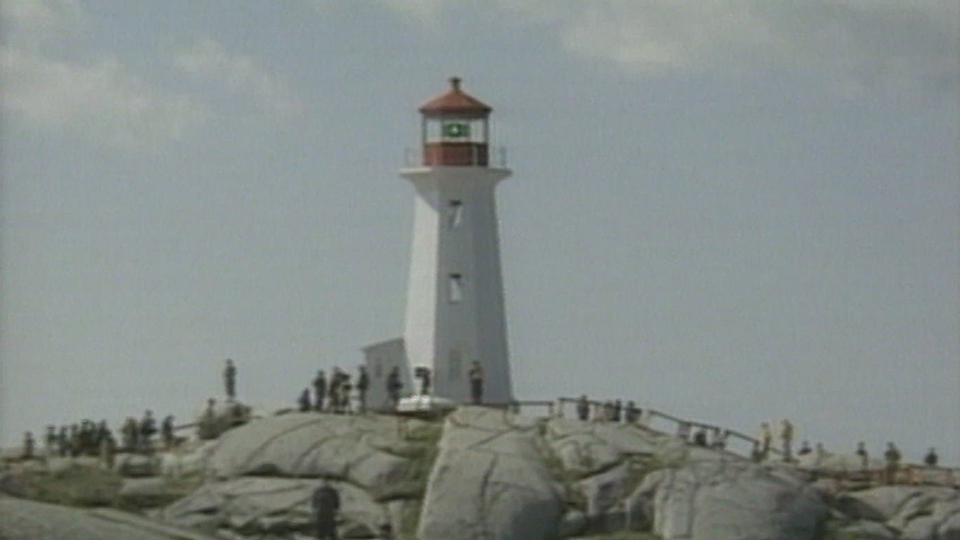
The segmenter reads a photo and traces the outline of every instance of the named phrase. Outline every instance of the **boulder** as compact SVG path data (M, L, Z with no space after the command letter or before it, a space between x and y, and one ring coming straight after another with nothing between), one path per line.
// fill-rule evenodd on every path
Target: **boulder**
M309 531L311 526L310 497L319 484L316 480L303 480L279 478L241 478L234 480L206 484L193 493L163 509L158 515L158 519L180 526L198 528L212 533L223 527L244 535L282 534ZM377 503L362 489L345 482L331 482L340 495L341 503L340 515L343 520L341 532L349 531L358 536L363 530L376 531L382 523L389 521L390 517L385 507Z
M657 470L646 477L636 494L653 499L653 531L666 540L692 538L699 540L776 539L781 540L806 540L815 538L820 524L827 516L828 510L813 490L800 489L788 482L771 474L761 466L736 459L725 460L693 461L678 469Z
M957 511L949 515L938 525L937 532L939 540L960 540L960 507Z
M438 458L428 480L418 532L420 540L478 540L492 538L500 540L544 540L556 538L563 507L559 487L545 465L545 454L539 436L539 425L537 421L500 410L477 407L463 407L449 415L445 422Z
M907 522L899 535L901 540L939 540L936 535L937 524L935 519L929 516L920 516Z
M843 540L894 540L898 538L897 534L887 527L877 522L865 521L860 521L841 527L838 531L837 538Z
M608 423L585 422L560 418L552 418L547 421L546 432L546 439L552 450L560 459L564 470L576 476L586 476L609 468L623 461L625 455L649 455L658 451L668 437L645 429L635 425Z
M160 473L161 467L160 457L137 454L123 454L116 457L115 469L121 476L129 478L142 478L156 476Z
M429 459L434 441L429 439L432 426L418 420L376 415L359 415L351 416L311 413L294 413L281 416L255 420L225 434L211 449L206 461L208 474L218 478L233 478L245 475L259 475L302 478L329 478L346 480L367 488L382 487L411 478L424 466L418 460Z
M836 501L836 507L851 518L887 522L897 528L903 528L909 520L916 515L926 513L926 509L936 501L954 500L958 496L955 491L948 488L894 485L896 486L884 486L840 495Z
M202 476L207 468L207 462L217 443L213 441L188 441L173 450L160 454L160 460L159 467L161 475L168 478L185 478Z
M577 510L570 510L563 515L559 524L558 533L559 538L568 538L582 535L587 530L587 518L584 513Z
M196 435L201 440L214 440L232 428L250 421L253 416L251 407L242 403L234 401L226 401L224 402L215 402L212 408L205 404L196 414Z
M158 524L131 514L110 513L99 511L89 511L0 496L0 539L56 540L215 540L196 532Z

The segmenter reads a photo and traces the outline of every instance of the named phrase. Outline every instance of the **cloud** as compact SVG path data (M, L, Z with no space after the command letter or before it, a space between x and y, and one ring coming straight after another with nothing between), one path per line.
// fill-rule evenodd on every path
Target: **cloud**
M202 121L205 113L203 107L184 95L173 95L158 90L129 72L114 57L103 57L88 65L54 60L43 56L11 48L0 48L0 69L4 74L2 106L37 126L68 131L117 146L130 147L146 145L150 146L181 139Z
M189 48L176 52L172 59L174 66L186 73L216 80L222 82L232 91L255 99L264 110L283 116L288 116L302 111L303 105L300 99L282 79L271 73L252 57L228 53L221 44L211 39L202 39Z
M5 0L0 7L0 15L7 26L6 31L17 31L21 30L34 35L47 36L52 34L72 31L82 26L85 19L78 0Z
M781 1L759 0L700 0L693 2L670 0L608 0L601 2L583 2L575 0L499 0L500 7L528 20L557 28L563 46L575 53L612 62L627 72L650 73L725 71L741 74L760 69L784 69L816 72L841 84L900 86L956 84L960 71L958 50L960 7L954 0L799 0Z
M89 140L122 147L153 147L167 142L181 140L204 120L206 109L187 95L174 93L158 87L139 77L112 55L101 55L82 60L67 60L53 51L64 47L64 40L82 29L86 19L78 0L6 0L0 8L7 32L5 43L0 48L0 71L3 75L0 102L4 110L36 127L75 134Z
M626 72L651 75L715 72L740 77L762 70L792 71L818 77L833 87L853 92L875 87L910 90L921 88L956 90L960 80L960 3L952 0L570 0L496 0L484 8L508 12L514 20L539 26L557 34L558 42L572 53L609 62ZM458 0L378 0L382 6L422 21L437 22L446 7L457 5ZM335 0L307 0L326 9L338 4Z

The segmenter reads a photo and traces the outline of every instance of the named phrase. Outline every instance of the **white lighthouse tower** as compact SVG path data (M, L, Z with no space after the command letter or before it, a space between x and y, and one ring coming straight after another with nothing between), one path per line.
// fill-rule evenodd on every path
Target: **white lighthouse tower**
M451 78L449 91L426 102L419 110L422 115L421 143L422 154L419 166L401 169L401 176L411 181L417 191L404 337L407 358L412 366L423 365L433 370L434 395L463 403L471 400L468 372L473 361L481 363L484 375L484 403L507 403L513 399L508 354L495 196L496 185L512 173L506 168L491 167L489 161L489 106L462 91L459 78Z

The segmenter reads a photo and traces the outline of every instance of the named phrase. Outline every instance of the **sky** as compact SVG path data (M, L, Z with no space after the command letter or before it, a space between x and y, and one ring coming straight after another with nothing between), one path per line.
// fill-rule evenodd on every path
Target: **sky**
M493 145L504 146L513 176L497 188L508 331L515 392L521 400L586 394L597 399L624 398L683 417L753 433L761 421L792 420L799 438L848 452L861 440L877 453L892 440L913 460L935 446L947 464L960 465L960 7L954 0L490 0L312 0L201 2L194 0L3 0L0 11L0 445L17 445L24 431L90 419L116 422L146 410L188 421L210 396L221 396L223 359L236 360L240 399L265 406L292 404L317 369L356 369L364 346L401 335L414 205L414 188L396 174L419 135L418 104L447 89L447 77L461 76L465 90L493 106Z

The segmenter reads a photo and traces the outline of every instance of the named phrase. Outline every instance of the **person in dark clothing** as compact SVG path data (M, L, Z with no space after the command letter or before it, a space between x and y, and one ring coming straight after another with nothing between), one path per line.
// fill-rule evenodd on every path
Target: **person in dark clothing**
M403 384L400 379L400 374L399 367L394 366L391 370L386 380L386 390L392 407L396 410L400 397L400 391L403 386Z
M420 395L429 395L431 388L431 371L428 367L422 366L418 366L415 370L415 376L419 379L421 384L420 389Z
M327 382L325 374L323 370L319 370L313 382L315 398L314 408L317 412L321 412L323 409L327 388Z
M174 447L174 418L172 415L168 415L161 423L161 438L163 446L167 451Z
M33 459L35 452L35 441L32 432L25 432L22 457L24 459Z
M325 480L322 485L315 490L311 498L311 506L313 513L313 519L317 538L323 540L337 540L336 518L340 507L340 498L338 492Z
M885 462L886 460L885 477L886 483L889 485L895 484L897 479L897 475L901 458L901 453L893 443L889 441L887 449L884 454Z
M924 458L924 464L929 467L933 467L937 466L938 462L938 456L934 448L930 448L928 452Z
M151 437L158 432L157 431L155 420L152 415L152 411L147 410L139 425L139 444L142 450L149 451L151 448Z
M586 395L581 395L577 402L577 406L576 406L578 418L581 421L589 421L590 404L588 399Z
M483 392L484 374L482 366L479 361L474 360L471 364L468 374L471 391L471 396L473 404L478 405L482 403L483 397Z
M228 400L234 400L236 393L236 376L237 370L232 360L227 358L223 374L226 394Z
M641 410L637 407L633 401L628 401L624 411L624 419L627 424L633 424L637 423L640 418Z
M369 377L365 367L361 365L359 369L358 377L356 387L358 395L358 412L362 413L366 413L366 396L369 385Z
M809 442L805 440L802 443L800 448L797 453L798 456L808 455L808 454L812 453L812 449L809 444Z
M45 448L48 456L52 456L55 455L57 444L57 439L56 426L52 425L48 425L46 428L47 430L45 436Z
M706 429L700 428L694 434L693 439L693 443L698 446L707 447L708 443L708 438Z
M713 437L712 442L712 448L720 450L724 450L726 446L726 441L729 435L729 431L725 429L715 428Z
M336 365L330 375L328 390L329 407L331 412L338 413L341 400L341 387L343 383L343 373Z
M301 393L298 399L299 412L306 412L310 411L311 407L310 391L309 388L305 388Z
M622 417L623 405L622 400L618 399L614 401L613 416L612 420L617 423L621 422Z
M70 444L68 428L67 426L61 426L57 437L57 441L58 453L60 457L67 457L70 452Z
M345 414L352 411L350 403L351 393L353 386L351 382L351 375L344 373L342 378L343 382L341 383L339 392L340 396L338 411L339 414Z

